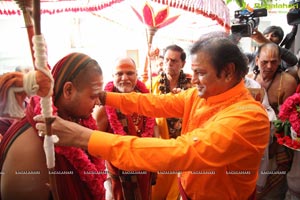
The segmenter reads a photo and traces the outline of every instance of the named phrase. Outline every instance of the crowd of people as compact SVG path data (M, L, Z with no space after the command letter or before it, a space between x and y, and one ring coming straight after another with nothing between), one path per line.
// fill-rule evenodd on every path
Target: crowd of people
M61 199L148 200L228 199L289 200L300 199L300 188L291 185L295 173L290 173L291 166L298 160L294 158L295 151L279 144L276 140L273 124L283 102L297 91L299 60L291 51L279 45L285 35L279 26L271 26L261 33L257 29L251 38L258 43L258 50L250 54L245 53L226 32L214 32L201 36L189 49L191 74L185 73L187 53L183 48L175 44L170 44L155 56L155 70L151 82L140 79L135 61L127 56L120 56L109 67L113 69L111 82L104 83L102 71L97 61L83 53L70 53L57 62L51 71L55 82L52 100L54 119L52 123L52 131L58 136L59 140L55 147L56 191ZM1 199L52 199L54 190L49 184L49 175L43 150L43 136L46 131L45 121L41 115L40 96L31 96L24 109L25 117L6 123L6 119L1 119L0 127L2 139L0 146L1 159L0 163Z

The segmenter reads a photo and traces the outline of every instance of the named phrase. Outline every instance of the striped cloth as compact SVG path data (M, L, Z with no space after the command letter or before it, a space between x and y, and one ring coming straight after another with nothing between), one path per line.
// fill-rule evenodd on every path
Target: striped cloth
M62 93L63 87L62 87L64 83L68 81L72 81L87 64L92 61L93 61L97 62L90 57L89 56L82 53L72 53L59 60L57 63L54 67L52 71L53 77L55 77L55 81L53 97L55 103L55 99L58 99Z

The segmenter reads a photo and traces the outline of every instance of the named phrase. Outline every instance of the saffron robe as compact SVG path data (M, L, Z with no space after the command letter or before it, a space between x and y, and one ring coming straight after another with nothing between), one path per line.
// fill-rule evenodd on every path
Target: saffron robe
M161 95L107 93L106 100L106 105L117 107L124 113L135 112L154 117L176 117L183 118L182 135L174 139L164 140L157 138L139 138L131 136L124 137L97 131L93 131L88 144L88 150L91 154L110 161L116 166L126 170L132 170L143 169L151 171L161 171L168 172L181 171L181 183L188 197L195 200L201 199L212 200L221 198L225 200L242 199L249 198L255 189L258 173L261 158L268 143L270 127L268 116L260 103L255 101L242 81L224 93L206 99L199 97L197 88L192 88L177 94L172 94L167 98Z
M163 173L163 172L157 174L156 184L152 186L152 199L155 200L170 200L177 199L179 193L178 180L177 173ZM159 130L160 137L164 139L170 139L168 126L166 118L156 118L156 122ZM158 95L162 92L159 90L161 76L158 76L153 79L152 88L152 94L154 94ZM149 89L152 86L148 85L147 85Z

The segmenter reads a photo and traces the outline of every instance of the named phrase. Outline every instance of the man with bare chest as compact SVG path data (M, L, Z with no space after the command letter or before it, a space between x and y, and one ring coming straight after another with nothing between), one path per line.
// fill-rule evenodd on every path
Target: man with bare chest
M280 70L280 50L276 44L272 43L267 43L259 47L258 53L256 59L256 65L258 66L258 70L255 75L254 79L256 80L266 89L270 104L276 113L278 114L279 106L283 103L285 99L291 95L296 92L297 84L296 80L289 74Z
M257 70L254 71L255 75L254 79L257 80L266 91L268 96L269 102L276 114L278 114L280 105L285 101L285 99L296 92L297 84L296 79L291 75L281 70L280 67L281 60L280 59L280 50L278 46L274 43L265 43L259 47L256 59ZM269 174L266 182L264 186L265 187L257 188L256 199L261 200L266 200L270 199L275 200L279 200L284 199L286 192L288 188L287 186L286 175L290 168L292 160L292 156L291 151L284 147L278 144L274 136L269 142L269 152L268 171L280 172L282 173L277 173Z

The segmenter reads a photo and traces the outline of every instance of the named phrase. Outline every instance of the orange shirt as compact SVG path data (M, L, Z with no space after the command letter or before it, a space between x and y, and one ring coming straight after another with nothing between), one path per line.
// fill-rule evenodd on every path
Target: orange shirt
M170 138L169 134L169 130L166 118L155 118L157 126L159 131L160 137L164 139L168 139ZM147 87L150 91L150 87L152 91L152 94L159 95L161 94L161 90L160 92L159 88L161 84L160 82L161 76L159 75L155 77L154 76L152 83L152 88L149 80L146 84ZM177 181L177 176L176 179Z
M268 143L269 133L269 122L268 117L262 105L254 100L242 81L238 85L222 94L205 99L199 97L197 89L192 88L175 95L167 94L170 98L165 98L161 95L142 94L132 93L128 94L122 93L107 93L106 105L117 107L124 113L136 112L153 117L177 117L183 119L182 128L182 135L176 139L140 138L129 136L124 137L96 131L91 136L88 146L89 153L110 161L116 166L125 170L136 170L159 171L163 173L170 173L181 172L181 182L190 199L246 199L251 195L255 188L260 160Z
M178 178L176 173L172 174L157 174L156 180L156 184L152 186L152 200L172 200L177 199L177 198L179 194L178 182ZM168 125L167 120L166 118L155 118L160 138L166 139L170 138ZM152 94L160 95L161 93L160 89L159 89L161 85L160 81L162 77L159 74L158 76L153 78L152 85L148 82L147 86L149 89L152 88Z

